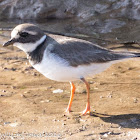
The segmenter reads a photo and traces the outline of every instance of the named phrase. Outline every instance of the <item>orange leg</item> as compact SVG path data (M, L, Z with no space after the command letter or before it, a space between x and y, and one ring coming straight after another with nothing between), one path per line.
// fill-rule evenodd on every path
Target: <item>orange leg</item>
M69 112L68 113L71 111L71 107L74 95L75 91L75 87L73 83L71 82L70 81L71 87L71 94L68 106L65 112Z
M80 79L85 83L87 91L87 101L86 108L82 113L82 115L90 114L90 86L88 82L83 78Z

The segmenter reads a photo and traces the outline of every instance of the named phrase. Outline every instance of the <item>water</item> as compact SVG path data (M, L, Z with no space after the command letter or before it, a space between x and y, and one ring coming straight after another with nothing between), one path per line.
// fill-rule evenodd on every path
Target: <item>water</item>
M45 31L48 32L56 34L65 35L67 36L79 38L90 41L96 44L98 44L104 47L106 47L110 45L122 44L127 42L130 43L134 42L134 44L136 44L140 42L139 31L140 33L140 21L136 21L122 20L125 21L125 25L119 26L117 25L112 27L112 25L102 25L91 24L84 23L80 20L76 19L68 19L62 20L50 19L52 20L34 21L29 20L23 21L24 20L6 21L0 22L0 44L3 44L4 40L8 38L10 38L10 33L12 29L13 28L17 25L23 23L33 23L35 24ZM115 27L114 28L114 29L111 28Z

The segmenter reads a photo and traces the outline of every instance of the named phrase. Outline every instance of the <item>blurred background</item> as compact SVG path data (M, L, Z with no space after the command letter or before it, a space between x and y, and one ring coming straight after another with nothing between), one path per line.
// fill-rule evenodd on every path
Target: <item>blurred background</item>
M3 37L3 31L10 30L18 24L28 22L36 24L46 31L53 33L58 34L75 37L84 39L103 46L108 46L111 44L115 44L115 45L119 44L119 47L133 47L137 49L138 45L140 41L139 33L140 25L140 1L138 0L79 0L37 0L39 1L33 0L0 0L0 33ZM1 44L4 41L0 41Z

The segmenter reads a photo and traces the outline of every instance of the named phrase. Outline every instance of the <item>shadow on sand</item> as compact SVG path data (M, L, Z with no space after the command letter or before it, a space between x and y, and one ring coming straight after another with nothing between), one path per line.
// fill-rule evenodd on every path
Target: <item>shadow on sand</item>
M101 119L105 122L117 124L124 128L130 128L134 129L136 128L140 128L140 114L126 114L114 115L102 114L93 112L92 111L90 115L96 117L100 117L100 119Z

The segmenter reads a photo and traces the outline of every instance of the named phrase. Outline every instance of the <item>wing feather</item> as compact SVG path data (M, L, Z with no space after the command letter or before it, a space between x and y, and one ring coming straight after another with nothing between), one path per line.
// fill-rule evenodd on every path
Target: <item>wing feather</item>
M58 56L66 60L69 64L70 65L76 67L79 65L87 65L91 63L104 63L110 61L122 59L129 57L131 56L127 54L114 52L100 47L100 46L95 45L90 42L84 40L78 39L69 39L67 40L61 41L61 43L58 39L56 44L55 42L53 46L53 47L50 52L53 53Z

